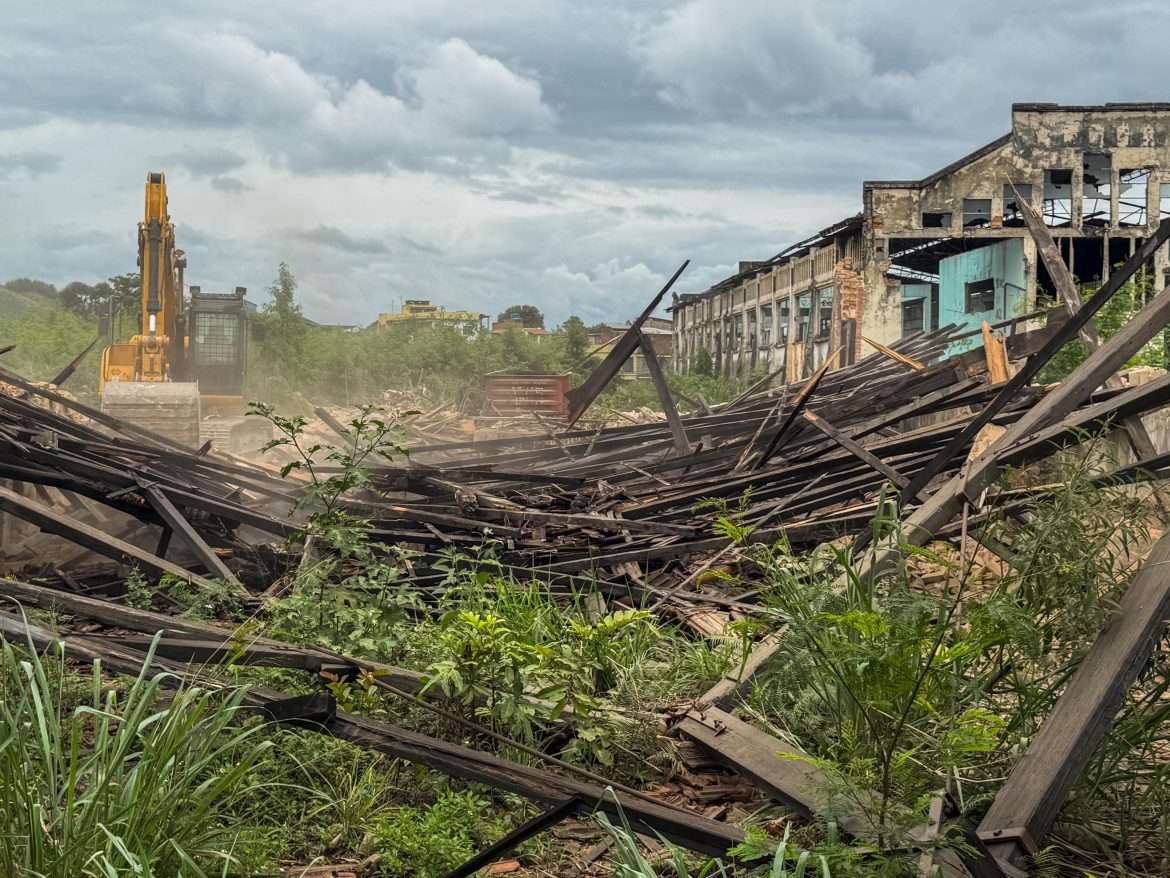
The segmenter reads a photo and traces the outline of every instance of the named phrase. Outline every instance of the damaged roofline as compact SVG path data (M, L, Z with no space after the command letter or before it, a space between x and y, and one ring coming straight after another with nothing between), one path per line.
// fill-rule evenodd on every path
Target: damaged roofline
M859 212L824 228L810 236L785 248L768 260L752 264L752 267L736 273L712 285L705 290L698 292L678 294L677 298L680 303L688 303L714 295L744 280L773 268L794 257L798 256L816 244L824 240L861 226L863 214ZM669 312L674 312L672 306L665 309Z
M1170 110L1170 102L1117 102L1094 105L1067 105L1044 102L1022 102L1011 104L1012 115L1023 112L1032 113L1087 113L1110 112L1164 112ZM1013 130L980 147L928 176L918 180L874 180L863 182L863 190L887 188L923 188L936 182L1009 142L1014 132L1014 124Z
M863 182L863 190L886 188L921 188L927 186L952 173L1008 143L1012 136L1012 131L1003 135L971 152L930 175L919 180L901 180L867 181Z

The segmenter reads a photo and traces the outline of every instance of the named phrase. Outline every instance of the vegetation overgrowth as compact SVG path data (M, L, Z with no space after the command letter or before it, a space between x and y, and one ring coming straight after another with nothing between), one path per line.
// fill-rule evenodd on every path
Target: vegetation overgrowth
M503 369L547 373L571 373L579 382L607 351L593 353L583 321L570 316L558 330L538 337L524 333L519 326L543 324L543 317L531 306L515 306L499 316L516 314L518 325L502 333L485 332L471 339L451 328L413 326L350 328L318 325L305 318L296 297L297 281L289 266L281 263L260 313L252 316L253 338L249 348L246 396L301 415L322 404L355 405L380 398L384 390L414 388L437 401L466 406L473 413L482 403L479 379L486 373ZM16 278L0 288L0 343L17 345L1 362L32 380L47 381L99 335L99 318L115 315L106 333L69 380L68 389L90 402L96 399L101 348L111 339L126 341L137 331L137 275L121 275L92 286L75 282L60 290L44 282ZM669 372L668 378L685 407L724 402L743 387L705 374L682 376ZM617 381L596 405L599 409L623 411L645 407L660 411L658 398L650 381Z
M794 746L775 758L809 760L824 772L830 809L811 824L766 807L747 821L748 841L719 861L701 861L669 848L663 860L638 851L621 826L611 826L618 875L915 875L917 854L901 846L906 830L922 822L931 798L945 791L965 816L977 821L1106 620L1148 539L1149 503L1139 494L1090 482L1100 451L1092 441L1060 463L1060 488L1038 496L1021 517L986 525L1016 548L1016 562L991 575L977 545L909 549L900 570L873 583L860 579L833 546L799 555L784 544L750 545L734 504L711 506L713 531L742 544L727 576L760 588L766 615L752 624L734 623L722 637L701 640L637 607L602 611L588 581L568 600L500 565L490 539L473 552L449 552L438 562L448 573L436 605L403 586L411 554L377 544L350 501L369 488L355 472L372 447L393 456L393 426L368 409L351 424L354 445L344 449L305 448L300 465L316 488L300 513L319 542L311 563L291 570L271 608L250 618L229 598L178 601L192 613L236 619L241 639L262 634L415 669L426 675L428 704L390 692L373 677L323 680L346 710L403 724L525 762L544 763L540 751L625 785L646 785L670 776L676 758L660 737L660 718L739 666L755 635L783 627L786 647L758 676L733 710ZM494 790L464 784L306 732L240 722L240 698L257 681L293 692L310 691L313 683L295 672L232 666L224 690L183 689L166 701L160 677L121 682L73 674L58 660L8 646L3 651L0 772L36 779L36 788L7 783L0 797L7 875L260 874L274 863L364 858L375 875L440 875L523 819L528 807ZM1158 651L1066 806L1048 846L1035 857L1039 874L1084 874L1155 875L1170 858L1166 747L1170 746L1168 654ZM548 836L522 847L520 858L554 871L566 851ZM870 828L850 842L835 827L845 813L865 815ZM140 781L146 771L168 772L167 803ZM296 446L301 428L295 418L283 420L283 439ZM873 527L896 535L900 519L892 512ZM771 833L783 833L789 841L779 858ZM150 602L152 590L139 582L135 600Z
M902 843L939 795L976 823L1107 620L1150 538L1157 511L1143 492L1095 484L1104 445L1090 437L1037 472L1010 473L1009 485L1048 485L1012 518L984 520L962 546L906 547L902 566L876 581L859 577L836 542L802 554L783 542L756 544L734 501L703 504L713 533L738 545L720 577L758 590L764 610L756 620L730 623L720 637L702 639L639 606L605 605L591 580L580 579L567 599L538 577L503 567L495 540L428 560L446 574L434 601L407 586L413 553L377 541L359 501L373 489L363 466L371 456L401 458L394 421L376 407L359 407L344 448L305 443L305 418L266 403L252 408L277 431L269 449L292 453L283 473L307 487L294 514L305 526L305 545L288 547L303 559L270 591L271 602L257 615L224 583L197 592L183 582L129 577L126 601L235 623L240 641L260 634L412 669L425 675L424 697L402 697L371 676L313 681L291 671L229 666L224 687L181 686L164 675L121 679L73 670L58 656L7 643L0 654L0 870L13 876L268 875L276 864L363 859L371 876L442 875L532 813L527 805L497 791L460 782L302 730L266 727L240 710L248 686L261 683L297 693L325 684L345 710L405 725L519 761L543 764L552 758L631 787L653 784L679 768L661 736L665 717L741 666L756 637L783 629L784 649L752 681L732 710L793 746L775 758L806 760L822 771L830 808L813 822L767 807L745 819L748 841L722 859L705 861L668 848L656 858L639 849L628 828L597 819L614 838L613 865L619 875L907 876L917 874L917 854ZM1170 859L1170 659L1163 643L1143 672L1033 865L1039 875L1161 875ZM291 411L321 377L300 364L345 357L356 400L420 373L445 395L470 392L469 374L496 362L568 368L568 343L509 333L473 341L434 329L385 345L385 336L311 327L298 315L292 275L282 268L256 356L255 381L287 381ZM565 847L546 835L520 848L519 857L556 875ZM994 562L979 545L979 533L1012 547L1011 565ZM885 502L874 531L898 537L901 516ZM869 828L846 840L836 827L846 814L861 815ZM690 386L709 402L728 386ZM623 403L648 386L625 386ZM961 847L961 840L944 836L938 846Z

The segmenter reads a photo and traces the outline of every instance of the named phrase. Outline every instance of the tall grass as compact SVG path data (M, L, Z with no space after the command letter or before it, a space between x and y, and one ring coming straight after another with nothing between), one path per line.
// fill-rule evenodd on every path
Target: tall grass
M167 693L168 675L143 672L119 693L106 686L98 667L81 679L67 671L60 651L38 656L36 649L19 650L0 640L0 874L14 878L76 878L80 876L203 876L206 869L225 874L234 869L237 832L218 818L222 804L254 793L247 784L249 770L270 745L257 737L258 725L236 725L244 690L210 691L187 685Z

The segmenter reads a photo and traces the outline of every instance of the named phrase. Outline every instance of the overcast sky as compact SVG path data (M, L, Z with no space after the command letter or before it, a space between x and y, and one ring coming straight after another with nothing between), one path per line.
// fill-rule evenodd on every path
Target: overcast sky
M145 173L165 170L179 243L189 256L188 280L215 291L244 284L259 301L282 259L293 268L307 315L320 321L365 323L409 297L493 314L512 303L535 302L554 324L574 313L590 322L632 317L685 257L693 262L676 289L697 291L731 273L737 260L767 258L787 244L859 210L862 179L919 178L1009 129L1012 101L1090 102L1169 99L1163 69L1170 12L1163 2L982 3L719 0L596 2L541 0L358 2L45 2L0 1L0 279L20 275L92 282L133 268Z

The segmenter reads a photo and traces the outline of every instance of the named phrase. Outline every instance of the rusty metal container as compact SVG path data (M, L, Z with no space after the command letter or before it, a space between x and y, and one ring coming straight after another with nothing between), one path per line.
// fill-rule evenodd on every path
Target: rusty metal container
M509 417L535 414L554 419L566 419L568 412L566 396L571 386L571 375L516 372L494 372L484 376L483 385L485 401L485 415L495 415Z

